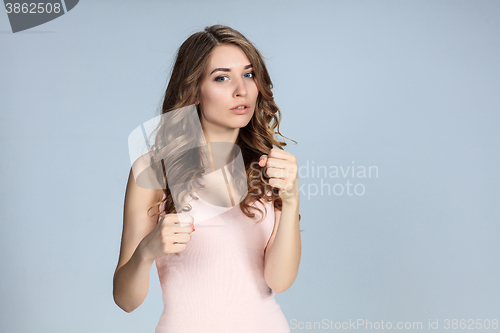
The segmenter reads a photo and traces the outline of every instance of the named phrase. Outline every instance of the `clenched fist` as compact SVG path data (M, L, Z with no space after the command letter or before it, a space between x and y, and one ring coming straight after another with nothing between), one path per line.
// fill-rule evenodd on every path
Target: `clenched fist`
M193 225L194 219L192 216L186 213L180 213L178 214L169 214L162 218L151 232L143 238L139 246L141 247L144 257L150 260L154 260L169 254L178 253L186 250L187 244L191 238L191 233L195 230Z

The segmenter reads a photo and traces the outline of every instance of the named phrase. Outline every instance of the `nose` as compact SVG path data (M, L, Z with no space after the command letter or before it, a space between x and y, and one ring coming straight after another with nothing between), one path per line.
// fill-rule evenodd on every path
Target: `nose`
M240 79L235 80L234 93L234 97L242 97L247 95L247 89L246 84L242 78L238 78Z

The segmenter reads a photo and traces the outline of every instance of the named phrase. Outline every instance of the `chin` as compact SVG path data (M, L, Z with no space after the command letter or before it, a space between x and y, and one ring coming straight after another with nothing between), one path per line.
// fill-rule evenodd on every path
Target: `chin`
M247 126L250 121L251 121L253 114L245 114L247 115L242 115L234 117L230 117L226 122L226 125L231 128L241 128Z
M249 122L239 122L241 123L236 123L228 124L227 127L234 129L239 129L243 128L247 126Z
M242 128L247 126L250 122L251 118L248 119L242 119L238 121L232 122L233 127L232 125L231 127L236 128Z

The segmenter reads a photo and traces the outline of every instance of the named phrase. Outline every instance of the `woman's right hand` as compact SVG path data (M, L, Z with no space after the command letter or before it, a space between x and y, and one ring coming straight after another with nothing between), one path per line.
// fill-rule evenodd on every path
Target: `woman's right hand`
M140 245L144 258L148 260L154 260L169 254L177 253L185 251L187 247L187 243L191 240L191 233L195 230L193 225L194 219L192 216L186 213L180 213L178 214L168 214L161 218L153 230L143 238Z

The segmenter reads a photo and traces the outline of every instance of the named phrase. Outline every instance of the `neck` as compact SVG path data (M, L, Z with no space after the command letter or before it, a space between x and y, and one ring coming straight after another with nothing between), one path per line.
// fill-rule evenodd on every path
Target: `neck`
M217 169L231 162L233 158L231 154L234 148L234 145L238 136L239 130L238 128L234 129L230 129L230 131L218 132L209 132L204 129L204 133L207 144L208 144L207 149L208 156L211 160L211 169Z
M204 128L203 130L206 142L208 143L211 142L224 142L235 143L237 139L239 132L239 128L233 128L235 129L230 128L224 129Z

